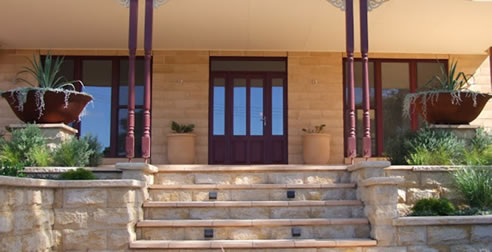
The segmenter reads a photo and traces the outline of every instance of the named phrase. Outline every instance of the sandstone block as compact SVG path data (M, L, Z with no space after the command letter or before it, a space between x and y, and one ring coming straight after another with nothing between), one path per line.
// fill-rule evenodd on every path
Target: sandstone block
M11 232L13 228L12 217L12 216L11 212L0 212L0 233L6 233ZM6 234L2 234L4 235Z
M406 227L402 227L398 228L398 245L406 246L411 245L425 245L427 236L426 227L413 226L410 226Z
M452 176L449 172L422 172L421 175L421 184L424 185L453 185L453 181Z
M471 241L474 242L479 242L483 243L487 242L492 243L492 225L473 225L471 229Z
M269 173L268 176L269 183L276 184L303 184L304 182L304 174L302 173Z
M367 190L366 199L364 200L368 203L381 205L384 204L384 205L391 204L397 204L398 202L398 190L396 186L392 185L377 185L379 186L375 186L367 187L361 190Z
M23 251L43 251L47 250L50 251L52 246L52 231L50 230L32 230L35 231L28 235L24 235L22 238L23 247Z
M260 201L265 200L263 201L269 200L270 195L268 190L231 190L231 200L236 201L253 201L258 200Z
M234 180L233 184L266 184L268 181L268 177L266 174L262 173L249 173L247 174L241 174L235 175L233 180Z
M118 226L125 226L133 221L136 221L136 214L133 208L103 208L102 209L98 209L93 212L93 219L91 223L91 226L103 228L108 228Z
M212 174L202 173L198 173L196 174L195 175L195 181L194 179L195 184L230 184L233 182L233 178L231 174L216 174L210 173Z
M398 189L398 203L405 203L406 201L406 190L402 189Z
M96 250L104 250L106 249L107 239L106 231L102 230L90 230L89 233L88 241L87 246L88 248Z
M89 237L89 232L87 229L83 230L76 230L66 229L64 230L63 231L63 246L65 250L83 250L87 248L88 248L87 244Z
M441 252L436 248L428 247L426 246L408 246L407 248L407 252Z
M268 208L264 207L252 207L250 208L231 208L229 212L228 212L228 217L229 215L231 219L266 219L270 218L270 211ZM273 212L272 214L272 218L276 218L274 217L273 216ZM227 216L227 215L223 215L223 216ZM295 217L290 217L293 218Z
M63 196L63 208L76 208L97 207L105 207L107 198L107 191L103 189L97 188L99 189L65 189Z
M154 209L144 209L145 213L144 215L146 219L160 219L164 220L181 219L187 219L191 217L190 214L190 209L181 208L167 209L160 208L156 208Z
M457 244L467 243L469 239L468 231L466 227L458 226L435 226L431 227L428 227L427 239L429 245Z
M371 237L377 240L378 244L378 246L395 246L397 243L397 235L396 228L395 228L391 225L373 225L372 228L371 233Z
M180 174L164 173L160 173L156 175L157 179L156 183L159 184L167 185L186 184L192 184L194 183L194 179L193 175L189 174Z
M437 198L439 197L439 193L438 190L434 189L423 189L413 188L409 188L407 191L407 204L413 204L420 199L427 198Z
M110 230L108 231L107 240L107 249L110 250L127 249L130 241L135 239L135 237L133 237L128 229L123 230L119 229L121 230Z
M115 189L108 189L108 199L107 204L108 202L108 207L121 207L128 203L134 203L136 199L136 194L135 190L123 189L113 188Z
M42 202L42 191L38 189L39 190L34 190L30 189L32 190L25 190L26 202L27 204L32 205L40 205Z
M66 209L55 209L55 228L58 229L80 229L87 228L88 218L89 216L87 212L82 210L82 211L78 210Z
M14 235L0 235L0 249L3 251L9 251L7 252L13 251L17 251L21 250L23 245L22 240L22 235L12 236Z
M221 219L225 217L223 216L229 216L229 209L225 208L193 208L189 209L189 218L194 219ZM231 213L236 211L232 210L231 209Z

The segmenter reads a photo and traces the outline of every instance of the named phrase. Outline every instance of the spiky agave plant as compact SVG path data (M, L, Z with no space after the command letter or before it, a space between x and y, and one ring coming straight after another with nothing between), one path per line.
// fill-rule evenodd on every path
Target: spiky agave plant
M55 89L62 89L76 91L76 89L73 83L78 83L83 86L82 82L73 80L71 81L66 81L64 77L59 75L61 67L64 61L64 57L59 56L55 58L49 53L45 57L44 62L41 62L41 55L33 55L33 59L28 59L31 65L23 67L24 70L17 72L16 82L23 82L33 87L37 87L33 83L23 78L17 77L22 74L27 73L32 75L38 83L38 88Z

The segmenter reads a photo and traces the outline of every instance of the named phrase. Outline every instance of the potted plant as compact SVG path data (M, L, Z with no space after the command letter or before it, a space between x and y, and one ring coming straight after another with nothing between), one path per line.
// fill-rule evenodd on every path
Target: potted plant
M173 120L171 127L173 132L170 134L168 134L168 149L167 147L168 155L168 159L169 163L174 164L193 164L195 161L195 141L196 135L192 133L194 129L194 124L180 124L174 121Z
M24 70L17 73L16 82L24 82L32 87L27 87L12 89L7 91L1 92L1 96L6 99L11 108L18 118L26 123L63 123L67 124L78 119L80 114L87 104L92 100L92 96L86 93L78 92L75 87L75 82L83 86L82 81L66 81L64 77L59 75L60 68L63 63L64 57L59 57L53 58L49 53L42 62L40 56L33 56L29 66L24 67ZM17 77L24 73L28 73L37 81L37 85L23 78Z
M305 133L303 137L303 159L306 164L328 164L330 159L330 147L331 135L322 132L326 125L322 124L315 127L301 130Z
M462 72L457 72L457 62L453 62L448 72L445 68L441 66L441 74L435 76L429 81L424 90L415 93L409 94L405 97L403 111L404 115L409 116L412 105L413 107L429 124L468 124L472 121L477 118L491 96L488 94L468 90L471 84L470 81L474 75L468 75Z

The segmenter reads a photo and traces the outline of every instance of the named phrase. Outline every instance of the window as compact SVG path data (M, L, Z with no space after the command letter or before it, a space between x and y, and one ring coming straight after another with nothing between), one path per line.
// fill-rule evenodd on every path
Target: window
M374 156L383 156L389 141L399 134L411 130L415 130L423 125L423 121L418 119L415 114L410 118L402 118L402 112L403 100L408 93L415 92L417 88L425 86L434 75L441 73L441 67L447 66L447 60L421 60L389 59L370 59L369 66L370 98L370 111L372 146L372 152ZM360 156L362 152L362 138L363 134L362 115L363 111L362 102L362 65L359 58L354 64L355 80L355 92L357 143L357 152ZM348 112L348 88L347 63L345 60L344 69L344 96L345 140L348 134L349 123Z
M104 149L104 153L106 157L121 157L125 156L125 141L127 130L128 96L128 57L97 57L83 56L81 57L66 57L60 74L69 80L82 80L84 87L83 91L89 93L94 97L93 102L88 105L82 114L79 122L73 123L72 126L78 129L81 136L91 134L97 136ZM141 139L143 132L143 113L144 91L144 61L143 57L138 57L136 61L135 102L135 157L141 157Z

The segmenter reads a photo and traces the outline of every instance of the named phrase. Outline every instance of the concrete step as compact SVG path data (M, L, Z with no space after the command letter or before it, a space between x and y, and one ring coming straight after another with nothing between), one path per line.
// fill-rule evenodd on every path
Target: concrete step
M348 183L342 184L238 184L218 184L207 184L199 185L195 184L185 185L152 185L149 189L151 199L157 201L203 201L216 200L225 201L264 200L278 201L285 200L336 200L340 199L351 200L356 199L355 184Z
M291 219L314 218L357 218L364 217L363 206L361 202L357 200L329 200L327 201L214 201L168 202L156 202L150 201L144 203L144 218L150 220L160 220L213 219Z
M373 247L377 245L377 241L370 239L334 239L330 240L322 239L283 239L281 240L220 240L198 241L184 241L162 240L138 240L130 243L130 249L195 249L202 252L208 249L269 249L274 248L285 249L306 248L352 248L356 249L362 247ZM213 252L218 250L209 250ZM302 251L307 251L303 249Z

